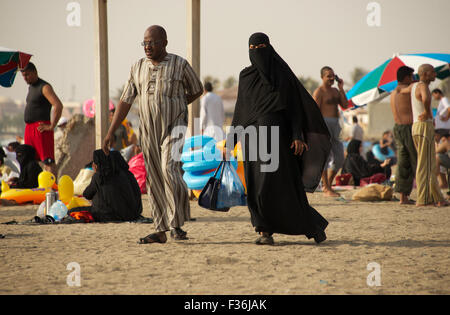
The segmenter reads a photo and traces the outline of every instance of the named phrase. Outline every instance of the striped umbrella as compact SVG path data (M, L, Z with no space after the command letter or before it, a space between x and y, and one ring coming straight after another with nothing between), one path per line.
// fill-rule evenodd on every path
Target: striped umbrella
M0 47L0 85L4 87L11 87L14 81L16 74L19 69L23 69L28 63L32 55L15 50L2 47Z
M416 75L421 64L431 64L436 70L438 79L446 79L450 74L449 66L450 60L450 54L444 54L430 53L428 54L409 54L395 55L367 74L356 83L351 90L346 93L350 106L362 106L368 103L382 99L397 87L397 82L396 78L398 68L405 65L414 69Z

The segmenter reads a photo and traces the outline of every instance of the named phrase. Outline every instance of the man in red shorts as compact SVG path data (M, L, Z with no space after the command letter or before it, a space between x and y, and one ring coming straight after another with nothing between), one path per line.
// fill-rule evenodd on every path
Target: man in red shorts
M54 130L61 116L63 106L50 84L38 77L37 69L34 64L30 62L25 68L21 70L24 80L29 86L24 115L24 119L26 124L24 138L24 143L33 146L37 153L36 158L44 163L44 170L52 172L56 177L56 167L54 157ZM52 106L54 109L52 112Z

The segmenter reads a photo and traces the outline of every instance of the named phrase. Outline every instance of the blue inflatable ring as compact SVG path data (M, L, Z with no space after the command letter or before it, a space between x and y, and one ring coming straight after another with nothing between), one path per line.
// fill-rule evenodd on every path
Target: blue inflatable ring
M207 174L201 175L194 175L193 173L187 172L184 173L183 178L188 188L194 190L202 190L210 178L214 175L214 171L212 172Z
M216 147L216 142L214 141L210 141L200 148L195 150L191 150L187 147L186 151L183 148L183 152L181 156L181 161L184 163L200 161L209 160L217 160L221 159L221 152Z
M215 143L217 141L213 138L208 136L201 135L197 135L189 138L185 140L182 152L187 152L191 149L197 147L202 147L212 141Z
M372 153L374 154L375 158L382 162L389 158L391 158L395 157L395 153L389 146L388 149L388 155L383 154L381 151L380 145L379 144L375 144L372 149Z
M183 178L189 189L196 190L201 190L206 184L209 178L213 177L215 171L219 165L221 161L210 161L210 163L217 162L216 166L211 168L207 168L211 165L204 161L205 162L190 162L183 165L183 170L187 164L187 168L191 171L185 171ZM232 166L237 170L238 163L236 159L230 159ZM201 174L208 171L212 171L206 174Z
M221 160L210 160L208 161L200 161L188 162L183 164L182 169L186 172L198 172L210 170L215 169L220 165ZM231 157L230 161L234 168L237 169L237 160Z

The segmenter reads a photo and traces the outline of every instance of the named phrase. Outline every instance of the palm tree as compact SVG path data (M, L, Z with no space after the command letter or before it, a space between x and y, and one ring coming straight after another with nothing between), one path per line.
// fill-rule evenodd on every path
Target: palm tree
M319 82L314 79L310 77L308 77L298 76L299 81L300 81L307 91L311 94L320 86Z

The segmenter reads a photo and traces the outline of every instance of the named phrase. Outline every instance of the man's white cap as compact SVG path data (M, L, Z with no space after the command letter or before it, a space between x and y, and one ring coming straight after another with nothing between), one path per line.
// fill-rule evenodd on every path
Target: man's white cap
M59 121L58 122L57 126L60 126L66 124L68 121L68 119L64 117L61 117Z

